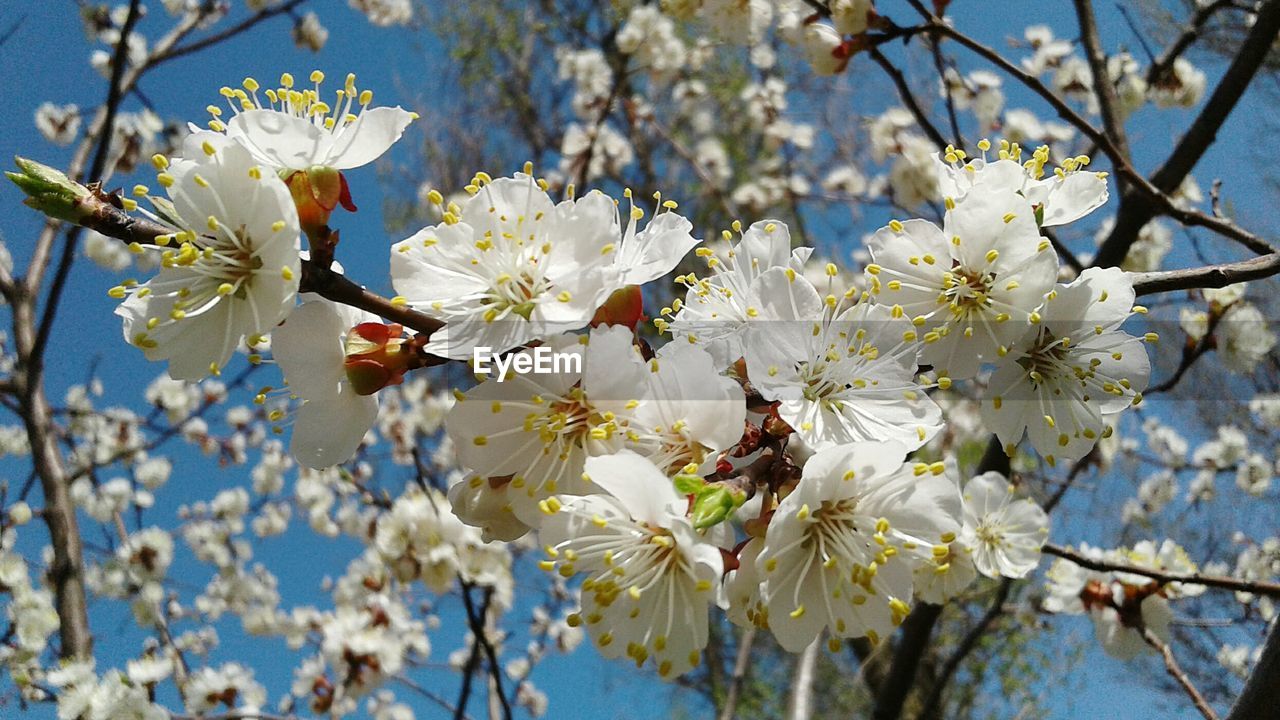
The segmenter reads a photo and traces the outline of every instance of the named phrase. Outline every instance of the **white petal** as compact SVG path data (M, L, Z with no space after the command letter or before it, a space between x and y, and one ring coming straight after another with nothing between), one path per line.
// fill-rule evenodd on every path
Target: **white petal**
M241 111L227 122L227 135L241 143L262 161L279 168L301 170L320 163L327 157L332 140L329 134L308 120L272 110L259 110Z
M364 435L373 424L379 411L376 397L358 395L344 382L334 394L309 400L298 410L291 442L291 451L302 465L318 469L332 466L349 460L355 453Z
M414 118L413 114L397 106L366 109L360 113L356 120L336 133L323 164L339 170L348 170L368 164L382 155L397 141Z
M292 391L305 399L322 399L336 394L340 383L345 376L342 337L349 328L344 327L341 316L329 301L321 300L306 303L296 309L272 334L272 354L285 376Z
M617 453L587 459L584 472L593 483L620 500L634 519L665 528L671 526L676 507L684 501L677 493L670 479L650 461L629 450L623 450Z

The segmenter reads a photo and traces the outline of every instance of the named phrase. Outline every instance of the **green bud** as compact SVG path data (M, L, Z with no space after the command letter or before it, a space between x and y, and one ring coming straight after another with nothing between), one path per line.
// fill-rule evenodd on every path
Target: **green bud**
M695 529L703 529L711 527L727 519L732 512L745 501L745 493L736 493L726 486L708 486L695 500L691 516L691 520Z
M88 188L71 180L63 173L53 168L22 157L16 157L15 161L21 172L5 172L6 176L17 185L27 196L23 203L50 217L78 224L92 214L92 204L95 200Z
M673 483L677 492L683 495L695 495L700 493L705 487L705 482L702 477L696 475L682 474L677 474L673 479Z

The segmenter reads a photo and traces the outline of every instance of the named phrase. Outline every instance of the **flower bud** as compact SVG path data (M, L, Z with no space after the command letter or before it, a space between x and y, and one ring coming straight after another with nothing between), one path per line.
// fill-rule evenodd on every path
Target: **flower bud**
M691 515L691 521L695 529L704 529L715 525L727 519L732 512L746 501L746 493L726 485L709 485L705 491L698 496L694 503Z
M403 327L397 324L389 325L376 322L366 322L355 326L347 335L345 346L345 367L347 379L358 395L370 395L385 387L401 383L412 359L412 354L405 346L405 339L401 337Z
M600 308L598 308L591 322L592 328L601 325L622 325L634 330L637 324L644 319L643 310L643 295L640 286L630 285L614 291Z
M22 172L5 172L6 176L17 185L27 196L23 203L53 218L79 224L93 214L93 206L100 201L84 186L71 180L63 173L53 168L28 159L18 157L14 160Z
M834 28L822 23L814 23L805 26L803 39L805 49L812 67L817 75L834 75L842 71L848 63L848 55L844 50L843 38Z
M293 171L284 178L289 188L298 211L301 226L310 233L317 229L327 225L331 212L339 205L349 211L355 211L347 183L341 172L330 167L317 165L302 171Z
M29 505L25 502L19 501L10 506L8 514L10 522L14 526L22 526L29 522L33 517L33 513Z

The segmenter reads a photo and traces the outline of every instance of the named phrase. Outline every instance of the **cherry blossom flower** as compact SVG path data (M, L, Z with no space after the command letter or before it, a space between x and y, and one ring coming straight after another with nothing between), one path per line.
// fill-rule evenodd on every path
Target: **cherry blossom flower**
M728 248L725 259L717 258L709 249L698 252L706 257L711 276L701 279L687 275L683 280L688 288L684 301L672 306L672 319L655 321L659 329L704 347L720 367L726 367L743 356L743 339L753 309L760 306L761 276L776 268L779 274L788 268L799 273L811 252L811 248L791 248L790 232L785 224L774 220L764 220L753 224L743 233L739 241Z
M260 84L248 77L241 88L223 87L221 92L234 114L224 122L221 109L210 105L210 128L245 146L259 163L277 170L304 170L318 165L340 171L365 166L384 154L401 136L416 114L397 107L370 107L373 92L357 90L354 74L349 74L332 107L322 99L321 89L325 74L315 70L311 75L312 88L295 89L293 76L285 72L280 79L280 87L263 91L266 103L259 96Z
M974 376L983 360L996 360L1031 330L1030 321L1057 276L1057 259L1048 240L1041 238L1035 219L1024 198L1009 190L991 191L974 192L947 211L943 229L925 220L894 221L874 234L868 243L873 262L866 268L875 302L892 307L895 316L910 318L923 342L920 359L946 377L963 378Z
M1122 660L1130 660L1150 648L1143 635L1144 628L1166 644L1170 639L1170 623L1174 617L1168 600L1198 595L1206 589L1202 586L1174 583L1162 584L1146 576L1132 573L1095 571L1084 568L1066 559L1058 559L1047 572L1048 586L1044 607L1048 612L1073 614L1088 613L1094 623L1096 636L1107 654ZM1116 564L1127 564L1173 574L1189 574L1197 572L1196 566L1176 543L1166 540L1158 546L1150 541L1140 542L1132 548L1107 551L1081 543L1078 553L1088 558Z
M914 567L930 555L935 544L953 541L960 529L961 500L955 482L944 474L944 465L901 464L907 447L893 441L849 443L818 452L808 460L797 488L781 502L768 526L765 541L756 562L756 571L763 580L761 591L770 629L784 648L795 653L810 645L824 628L841 638L868 636L873 642L888 635L910 612Z
M500 382L493 378L465 393L457 393L457 401L444 426L455 444L461 466L477 473L468 483L469 490L483 493L504 486L507 503L500 506L475 499L464 503L459 495L467 491L454 487L450 500L462 508L501 510L508 508L523 524L536 527L544 516L538 505L553 494L583 494L591 490L581 477L587 456L613 453L624 446L627 417L601 407L599 399L610 401L610 407L625 406L646 384L644 365L630 361L635 355L630 331L620 327L594 329L588 338L567 334L550 338L546 344L553 352L582 358L577 368L562 366L554 373L514 374ZM489 527L491 518L459 515L467 523Z
M139 286L112 288L111 295L127 299L115 311L123 317L125 340L142 349L148 360L168 360L171 378L190 381L220 371L242 340L266 333L291 312L299 280L299 222L288 188L269 168L264 168L242 147L214 133L193 133L184 143L184 157L170 164L158 157L160 183L167 188L179 225L172 234L160 237L162 268L157 277Z
M815 287L792 271L766 274L759 279L761 306L755 309L760 322L750 323L744 344L747 369L753 385L765 399L779 401L778 414L815 450L860 440L895 440L914 450L926 442L942 428L941 411L914 380L916 344L903 339L912 331L912 324L884 307L865 302L829 314Z
M1043 227L1062 225L1082 218L1107 202L1109 196L1105 173L1086 171L1089 160L1086 156L1068 158L1046 178L1045 171L1050 152L1048 146L1041 146L1034 151L1032 159L1021 165L1022 150L1018 145L1001 140L998 160L988 161L985 157L988 141L981 143L984 157L969 159L960 151L948 147L947 154L938 153L933 156L937 165L939 189L943 196L961 205L971 192L994 193L1010 191L1020 194L1035 209L1038 222Z
M1011 487L1003 474L988 472L971 479L964 487L964 523L960 540L971 551L973 562L979 572L988 577L1022 578L1030 573L1039 564L1040 552L1048 532L1048 518L1044 511L1030 499L1013 500Z
M699 347L683 343L670 343L659 350L656 358L648 363L645 389L632 408L628 433L629 446L667 472L675 472L690 464L699 466L701 472L710 473L717 453L735 444L742 435L746 412L744 392L738 382L719 373L709 355ZM632 399L626 399L613 409L619 414L625 414ZM607 401L602 407L612 407Z
M612 455L590 458L584 467L591 486L607 493L547 500L544 508L550 513L540 532L549 558L542 566L566 576L586 572L581 616L601 653L608 658L628 657L641 666L651 658L660 676L670 680L697 666L708 637L707 615L723 568L720 550L695 532L684 514L685 498L679 495L666 475L645 458L626 450Z
M643 232L636 233L637 210L633 209L626 231L621 230L614 201L599 191L555 205L530 175L518 172L515 176L482 183L475 195L446 214L444 223L424 229L393 247L391 266L395 290L415 308L446 321L446 327L434 334L426 351L451 358L469 358L477 346L499 353L533 340L584 327L614 289L649 281L670 271L692 244L687 221L670 213L659 214Z
M983 419L1009 451L1026 434L1037 451L1049 461L1079 459L1110 431L1116 415L1125 408L1140 401L1150 375L1150 362L1140 339L1117 330L1133 311L1134 291L1126 273L1116 268L1089 268L1069 285L1061 285L1047 297L1034 335L1007 357L991 377L981 408Z
M348 379L345 368L347 335L356 324L376 319L367 313L322 299L313 299L301 305L272 334L272 355L283 371L291 392L303 401L296 413L290 449L298 461L310 468L323 468L346 461L355 453L365 434L377 419L378 401L373 395L360 394Z

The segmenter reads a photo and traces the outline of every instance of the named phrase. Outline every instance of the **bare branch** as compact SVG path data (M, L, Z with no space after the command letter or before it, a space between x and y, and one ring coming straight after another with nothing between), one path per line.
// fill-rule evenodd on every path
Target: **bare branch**
M913 94L902 72L889 61L877 47L872 47L868 52L871 59L879 65L892 81L904 106L910 111L926 134L939 150L943 152L949 143L919 104Z
M201 39L182 46L176 46L155 54L147 61L151 68L174 59L198 52L244 32L250 29L263 21L279 15L290 13L307 0L289 0L282 4L268 7L234 25Z
M1093 91L1098 99L1104 130L1114 143L1116 151L1128 159L1130 155L1124 124L1118 109L1119 101L1107 67L1107 58L1102 46L1091 0L1073 0L1081 33L1081 39L1093 79ZM1121 175L1121 181L1126 179Z
M812 698L814 678L818 654L821 644L821 637L817 637L796 659L795 671L787 706L787 720L811 720L813 712Z
M949 681L961 664L977 646L980 639L1004 613L1004 605L1013 587L1013 579L1005 578L1001 582L985 613L979 620L965 635L952 653L945 661L917 717L922 718L938 717L943 693Z
M724 704L718 716L718 720L734 720L738 702L743 684L750 668L751 652L758 629L753 625L744 630L739 640L736 656Z

